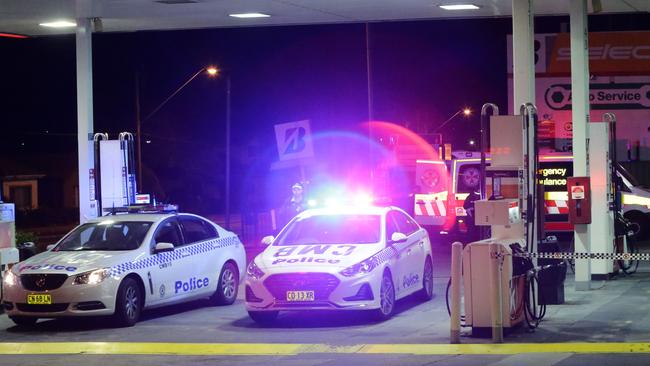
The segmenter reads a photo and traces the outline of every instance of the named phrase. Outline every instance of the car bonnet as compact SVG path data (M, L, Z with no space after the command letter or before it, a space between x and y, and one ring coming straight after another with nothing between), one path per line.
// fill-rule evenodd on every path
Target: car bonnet
M58 252L48 251L39 254L17 264L14 272L18 274L41 273L63 273L72 275L100 268L109 268L120 263L127 261L134 256L137 251L131 251L127 252L121 251L85 251L81 252L73 251L62 251Z
M276 268L296 267L319 268L344 268L360 262L370 257L384 248L382 244L309 244L303 245L270 246L256 258L256 263L260 266L269 270Z

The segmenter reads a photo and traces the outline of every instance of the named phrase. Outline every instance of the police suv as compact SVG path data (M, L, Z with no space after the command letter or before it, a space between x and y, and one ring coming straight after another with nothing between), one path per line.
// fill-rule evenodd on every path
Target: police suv
M39 318L74 316L112 315L120 326L131 326L137 322L143 309L182 302L200 298L209 298L215 304L232 304L236 299L239 282L245 268L245 253L243 245L235 234L199 216L188 214L153 213L149 214L131 214L101 217L78 226L65 236L51 249L17 264L5 273L3 306L9 317L18 325L32 325Z
M282 311L321 309L354 310L372 310L382 320L393 316L396 300L417 292L426 300L431 299L433 290L433 274L431 244L428 234L407 214L399 208L369 206L365 207L338 207L309 209L299 214L282 229L277 238L265 237L263 243L270 245L248 265L245 285L246 307L251 319L260 322L271 321Z

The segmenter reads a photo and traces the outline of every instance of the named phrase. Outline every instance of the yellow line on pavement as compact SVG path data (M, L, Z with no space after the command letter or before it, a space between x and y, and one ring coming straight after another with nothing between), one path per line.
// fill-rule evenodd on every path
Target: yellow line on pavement
M78 354L105 355L152 355L207 356L211 355L226 356L244 355L261 356L313 354L390 354L433 355L502 355L536 353L559 353L582 354L609 353L650 353L650 343L587 343L493 344L364 344L339 346L326 344L251 343L174 343L140 342L135 343L117 342L46 342L12 343L0 343L0 355Z

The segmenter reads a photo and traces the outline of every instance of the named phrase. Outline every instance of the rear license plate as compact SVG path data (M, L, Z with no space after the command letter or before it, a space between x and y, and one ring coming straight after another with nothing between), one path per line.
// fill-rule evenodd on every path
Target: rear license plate
M44 304L52 304L51 294L28 294L27 297L27 304L41 305Z
M287 291L286 293L286 297L287 301L292 302L297 302L314 301L314 291Z

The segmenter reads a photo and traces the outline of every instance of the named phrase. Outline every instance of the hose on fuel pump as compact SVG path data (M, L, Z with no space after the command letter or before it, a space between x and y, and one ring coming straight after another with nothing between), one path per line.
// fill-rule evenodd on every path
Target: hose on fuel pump
M525 165L529 170L525 172L528 180L532 175L533 183L527 182L526 186L527 190L532 186L532 192L526 192L527 203L525 239L527 250L536 250L537 246L535 241L537 237L536 232L541 228L538 224L537 206L538 194L538 184L537 179L539 148L537 143L538 139L538 133L537 129L538 119L536 106L531 103L521 104L520 113L524 116L525 140L525 151L528 161ZM533 260L530 258L523 258L527 261L530 268L526 273L524 292L524 318L530 330L534 329L538 327L540 322L544 317L546 313L546 306L543 301L540 303L539 294L540 296L538 273L543 268L535 267ZM532 147L531 147L529 135L532 133ZM532 165L528 164L532 159Z
M445 296L447 311L448 311L448 315L451 316L451 309L449 300L449 296L451 287L451 277L448 281L446 288L446 298ZM466 327L465 319L466 319L465 315L461 314L460 318L462 327Z
M524 126L525 136L524 141L526 162L523 164L527 169L525 172L526 179L525 190L525 195L527 203L526 211L525 234L525 241L527 250L536 249L535 240L536 236L535 234L539 227L537 224L537 182L538 160L539 151L537 142L537 110L534 104L530 103L521 104L520 113L524 118ZM533 182L531 186L529 180L531 176L530 171L531 169ZM530 136L532 132L533 143L531 149ZM532 166L528 163L533 160ZM532 192L529 190L532 185ZM532 159L530 158L532 152Z
M529 329L536 329L546 312L546 306L543 301L540 302L537 294L542 292L538 291L539 284L538 273L542 270L551 266L535 267L531 258L517 255L525 253L519 244L510 244L510 248L513 254L512 259L513 275L513 279L524 276L523 296L518 302L514 312L510 315L512 320L519 319L523 311L524 319ZM517 287L517 281L513 281L513 285Z
M530 330L534 329L538 327L540 322L544 317L546 313L546 305L543 301L540 303L542 292L538 291L539 286L539 282L538 278L539 268L528 271L526 275L524 303L524 318ZM535 295L539 293L539 298ZM550 267L549 265L544 267Z

